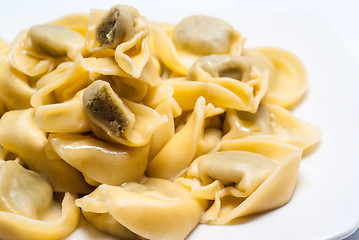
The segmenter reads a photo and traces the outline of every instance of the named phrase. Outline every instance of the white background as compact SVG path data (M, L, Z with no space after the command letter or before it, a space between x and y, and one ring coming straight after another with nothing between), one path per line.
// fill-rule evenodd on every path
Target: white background
M203 14L217 16L226 20L231 24L236 23L236 29L244 34L248 34L248 43L254 45L258 42L266 42L267 39L252 39L251 33L255 35L252 29L241 28L241 22L234 22L242 17L236 16L236 12L249 14L254 13L251 20L255 21L255 16L261 17L267 14L271 16L276 14L294 16L296 25L301 22L300 15L303 19L303 26L308 23L307 15L310 19L314 16L324 21L314 22L309 32L318 31L313 36L320 37L320 31L333 33L335 41L329 36L320 39L324 49L328 52L335 51L336 55L326 54L330 57L345 56L345 58L332 59L331 63L337 63L341 67L337 69L320 67L326 71L335 71L336 81L329 81L329 84L344 84L347 79L340 79L341 75L348 78L352 76L339 71L346 71L345 65L349 66L350 73L354 72L353 77L358 77L359 61L359 1L352 0L330 1L321 0L311 1L307 0L289 1L276 0L272 1L250 1L202 0L162 1L158 0L152 1L146 0L106 1L95 0L81 1L67 0L59 1L37 0L14 0L2 1L0 11L0 36L10 42L19 31L36 24L40 24L67 14L75 12L89 12L89 8L100 8L107 9L119 3L135 6L142 14L153 20L175 23L190 14ZM328 131L338 132L341 130L332 128L343 128L345 138L338 139L338 146L345 146L341 141L358 140L358 136L350 137L351 131L358 133L358 122L352 121L344 119L349 116L358 119L359 102L350 102L351 98L357 101L358 96L346 96L347 93L342 91L337 95L345 97L344 108L347 111L341 112L337 109L332 110L333 117L325 112L329 107L325 106L310 105L314 94L320 93L318 83L312 83L313 87L312 93L304 104L304 107L300 106L297 113L304 113L313 123L321 126L325 131L323 137L333 138L329 140L324 138L322 147L315 156L328 157L332 154L320 152L328 149L326 143L335 143L334 138ZM358 200L359 183L348 183L348 188L352 187L351 191L341 191L337 188L347 183L341 179L330 181L328 177L328 184L325 189L332 212L326 215L335 219L346 205L352 207L353 201ZM346 224L346 229L337 236L342 237L351 234L359 224L359 213L358 208L354 208L350 218L350 228ZM307 171L301 175L301 179L310 178L314 173L307 169L310 165L310 161L303 161L303 169ZM350 169L353 165L358 167L358 163L351 165L350 160L341 162L333 162L334 167L336 163L338 168ZM279 46L284 45L301 57L301 52L295 48L295 43L283 43L279 41ZM353 83L350 87L355 88L359 87L359 78L357 79L350 79L349 83ZM351 161L355 160L359 161L356 149L350 149L357 155L353 157L348 154L344 156L352 157ZM332 93L323 93L323 97L328 97L329 103L334 97ZM342 120L343 126L331 124L332 119L338 121ZM325 109L323 113L327 120L319 119L321 108ZM270 214L255 220L259 222L270 218ZM348 88L348 93L357 95L358 90ZM325 200L316 203L318 208L327 204ZM304 63L317 63L306 58L303 52ZM340 226L345 220L340 216L336 225ZM341 45L342 54L337 53L337 44ZM303 40L316 42L310 35ZM350 240L359 239L359 232L357 232ZM285 207L275 213L287 213ZM324 179L326 169L318 163L322 170ZM301 32L306 33L305 29L299 28L298 37ZM317 209L303 209L303 211L313 212ZM348 176L349 179L359 180L356 176ZM296 29L289 29L288 34L293 33ZM287 33L285 31L281 33L285 39ZM338 196L339 193L348 194L347 196ZM337 198L339 201L334 201L328 198ZM313 80L320 75L312 75ZM332 179L339 177L333 174ZM323 58L323 64L328 63ZM273 40L270 44L277 44ZM315 200L308 199L308 203ZM353 124L350 127L344 124ZM291 218L287 221L296 221ZM308 66L309 71L313 66ZM317 30L315 24L319 24ZM295 197L293 204L297 202ZM308 231L305 227L302 231ZM330 238L336 238L333 234ZM314 115L311 120L310 114ZM297 195L301 193L300 188ZM341 167L341 163L346 165ZM337 227L333 224L333 229ZM273 234L277 234L273 229ZM325 101L320 102L324 105ZM325 25L325 29L321 28ZM315 57L315 53L311 55Z

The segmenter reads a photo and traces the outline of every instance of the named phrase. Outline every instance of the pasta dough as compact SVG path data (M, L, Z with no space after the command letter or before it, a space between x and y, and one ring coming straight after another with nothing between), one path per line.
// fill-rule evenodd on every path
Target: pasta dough
M84 110L82 107L82 97L83 91L80 91L71 99L62 103L58 103L38 106L35 111L35 115L34 118L37 124L42 131L47 132L88 132L90 129L90 125L89 121L86 117Z
M27 239L31 236L36 236L37 239L41 239L45 240L50 239L61 239L66 237L74 231L77 227L80 215L80 212L74 203L76 198L76 196L66 192L61 205L62 209L61 211L55 210L49 212L48 214L57 216L58 217L47 219L41 220L41 221L17 215L12 213L4 212L0 212L0 222L2 227L0 231L1 235L4 239Z
M236 95L241 102L241 106L238 106L237 110L242 110L252 112L256 111L260 101L263 97L267 90L268 80L265 72L262 74L257 71L251 64L249 59L243 56L223 55L210 55L199 59L192 65L187 75L187 79L195 81L208 82L217 84L227 89Z
M263 104L258 111L254 114L232 110L229 110L225 120L225 130L227 132L223 139L234 139L242 137L250 136L263 139L277 139L275 140L286 142L299 147L306 151L308 150L317 144L321 137L320 129L294 116L287 110L279 106L271 104Z
M109 83L99 80L97 80L88 87L86 89L82 97L85 111L91 122L91 127L94 133L100 138L123 144L129 146L144 146L149 142L152 134L160 125L167 121L167 117L159 115L156 111L144 105L132 102L128 100L119 98L117 94L112 89Z
M0 172L1 196L0 211L10 212L27 217L37 219L49 208L53 200L52 189L50 185L37 173L26 169L14 161L7 161L1 165Z
M174 27L172 38L175 45L177 47L193 53L201 55L222 54L228 53L230 49L232 40L235 36L235 31L229 24L222 20L206 16L191 16L184 19Z
M42 51L54 57L58 57L67 56L74 59L79 52L83 51L84 47L84 41L83 36L79 33L68 28L60 26L48 24L34 26L30 29L28 34L32 42L34 49Z
M149 178L140 183L129 182L124 184L120 187L105 185L99 187L99 193L96 199L107 199L103 202L97 203L84 198L77 201L77 204L81 206L86 211L104 213L108 212L117 221L126 228L140 236L149 239L184 239L197 224L202 213L205 203L191 198L187 189L181 184L162 179L153 178Z
M187 168L192 161L196 153L199 140L203 134L204 122L207 117L213 116L222 113L223 109L215 108L210 103L206 106L204 98L199 98L193 111L193 113L186 124L173 136L156 156L150 162L147 169L147 174L152 177L159 177L172 180L182 174Z
M31 107L30 100L35 91L29 84L27 77L23 74L20 73L13 69L12 69L7 57L3 56L0 56L0 101L5 105L3 106L10 110L17 109L23 109Z
M74 206L75 196L66 192L62 205L63 209L60 211L53 200L53 194L51 186L37 173L26 169L14 161L7 161L0 166L0 197L0 224L1 222L0 234L3 239L27 239L31 236L34 236L38 239L57 239L65 237L71 233L76 227L79 220L79 210Z
M266 96L263 100L263 102L272 103L283 107L288 108L296 104L303 96L307 88L307 79L306 72L300 60L294 55L286 50L270 47L260 47L262 48L249 49L243 52L243 55L252 57L257 64L256 65L263 70L269 70L269 81L268 92Z
M274 141L251 139L235 139L237 140L225 141L220 145L219 152L201 156L194 160L187 173L187 178L179 178L178 181L191 188L192 197L203 199L214 200L213 204L202 217L201 222L213 224L225 224L236 218L271 209L281 206L289 201L293 192L302 152L300 148ZM225 163L228 167L224 168Z
M86 184L80 172L73 168L60 158L53 157L49 157L46 152L48 144L48 140L45 133L39 129L34 119L34 109L32 108L22 110L17 110L6 112L2 117L0 121L0 143L5 149L18 155L26 164L30 169L38 172L49 182L55 191L63 192L88 193L90 190L89 186Z
M227 224L238 218L275 209L287 203L295 190L297 176L303 154L317 147L322 135L319 128L293 115L289 110L298 104L307 90L307 78L304 66L299 59L287 50L270 47L246 48L244 38L237 29L221 19L199 15L189 16L175 24L156 22L143 16L133 6L117 5L108 10L92 9L89 13L71 14L21 31L11 43L0 40L0 238L9 239L62 239L74 232L81 215L97 230L121 239L150 239L183 240L200 224Z
M147 164L148 150L148 146L133 148L111 144L107 144L92 137L72 134L54 134L49 136L49 140L57 154L69 164L80 171L88 177L100 183L104 183L114 185L121 185L123 182L141 180L144 176L144 172Z
M166 66L173 71L183 75L187 74L190 67L196 59L202 56L214 54L240 54L242 48L243 40L240 34L236 31L227 23L223 20L211 17L197 15L199 16L189 16L176 25L167 25L154 23L151 25L153 36L153 44L157 55Z
M145 18L133 7L124 5L117 5L107 11L95 10L91 12L88 32L86 37L87 47L90 51L96 51L107 48L114 49L113 53L118 64L124 71L134 77L138 78L141 74L143 69L150 57L148 44L149 38L149 26Z

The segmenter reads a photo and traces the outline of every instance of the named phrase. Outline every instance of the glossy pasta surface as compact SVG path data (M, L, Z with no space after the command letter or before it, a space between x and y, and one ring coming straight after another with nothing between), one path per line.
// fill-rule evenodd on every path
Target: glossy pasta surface
M320 129L292 114L291 108L299 103L307 90L307 78L304 65L298 58L287 50L268 47L246 48L244 36L224 20L202 15L188 16L176 24L163 23L148 19L132 6L117 5L107 10L95 9L83 14L71 14L21 31L11 43L0 40L0 239L27 239L29 234L37 239L63 239L75 232L81 217L99 231L120 239L182 240L187 238L198 224L224 225L242 217L278 208L289 202L295 189L297 177L303 155L317 146L321 138Z

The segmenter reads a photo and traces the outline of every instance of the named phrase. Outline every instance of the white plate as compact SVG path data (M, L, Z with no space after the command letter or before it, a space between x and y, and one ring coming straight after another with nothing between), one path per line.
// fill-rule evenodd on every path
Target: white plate
M137 7L142 14L153 20L175 23L189 14L202 14L214 16L224 19L231 24L247 38L246 47L265 46L275 46L284 48L298 55L306 66L309 77L309 91L303 102L294 109L294 115L322 128L323 138L318 150L303 159L294 196L288 204L278 209L241 220L227 226L198 226L188 239L192 240L269 239L283 240L322 239L338 239L350 235L359 225L359 126L359 74L348 52L328 25L316 15L303 12L265 12L261 11L243 12L239 2L227 2L221 5L203 1L181 1L181 5L170 1L137 1L132 4L130 0L121 2ZM67 13L80 12L89 12L90 8L108 8L119 3L115 1L87 1L86 5L69 0L57 1L9 1L0 11L1 17L0 36L11 41L19 30L54 19ZM106 239L92 230L84 232L80 229L68 239Z

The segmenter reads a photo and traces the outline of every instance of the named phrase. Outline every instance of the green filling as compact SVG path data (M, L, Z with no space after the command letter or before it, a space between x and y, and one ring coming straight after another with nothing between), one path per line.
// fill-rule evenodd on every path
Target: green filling
M110 97L106 92L100 92L89 102L88 107L92 114L94 118L103 123L104 123L109 130L113 135L118 136L122 134L125 130L129 122L124 118L123 114L120 110L114 103Z
M219 75L219 77L226 77L235 79L241 81L242 77L242 69L234 68L228 68L223 70L218 73Z
M107 15L98 26L96 32L97 41L102 45L115 46L116 46L120 43L121 43L125 35L124 31L121 26L119 26L120 11L117 9L115 9Z

